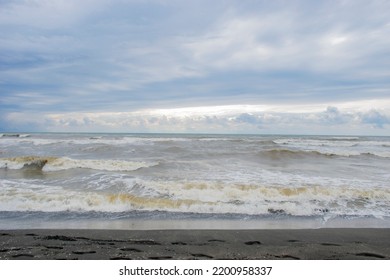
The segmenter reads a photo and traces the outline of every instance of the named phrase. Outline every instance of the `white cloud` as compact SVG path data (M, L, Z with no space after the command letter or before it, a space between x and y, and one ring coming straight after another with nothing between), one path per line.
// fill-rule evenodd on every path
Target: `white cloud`
M281 21L283 15L278 15L266 18L229 18L219 23L210 31L201 37L193 38L183 45L192 56L196 64L207 69L240 69L244 68L255 69L263 69L269 66L270 60L277 58L278 55L283 55L282 50L283 46L289 44L288 38L278 38L279 42L273 43L266 40L262 40L260 36L266 36L267 33L279 33L284 21Z
M372 59L378 52L385 51L390 45L390 40L388 36L390 30L385 21L374 27L368 28L359 24L355 28L351 28L351 23L344 24L339 21L331 22L313 31L304 32L310 30L314 15L307 15L307 19L300 17L300 14L293 10L288 12L281 12L249 17L245 16L238 16L225 18L215 26L206 34L191 41L184 45L192 55L195 63L202 67L212 70L241 69L263 70L261 71L304 69L308 71L342 72L348 70L353 71L352 74L357 71L356 67L368 67L375 69Z
M37 130L58 131L77 131L128 132L171 132L216 133L304 133L309 134L313 133L334 134L364 134L371 133L381 135L390 135L390 100L384 100L388 107L384 110L375 108L367 110L352 109L351 104L339 104L341 107L316 105L317 110L306 111L304 105L299 113L295 105L290 107L295 109L288 112L285 106L280 108L268 106L240 105L209 107L195 107L168 109L159 109L128 112L67 113L59 114L40 114L12 113L7 115L7 121L14 124L23 123L28 117L30 126Z

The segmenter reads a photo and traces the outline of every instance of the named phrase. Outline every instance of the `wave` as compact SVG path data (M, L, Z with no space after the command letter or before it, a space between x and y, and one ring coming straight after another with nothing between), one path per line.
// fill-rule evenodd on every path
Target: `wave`
M44 171L57 171L78 168L82 168L98 170L113 171L133 171L142 168L151 167L159 164L152 161L152 163L120 160L86 159L74 159L66 157L50 157L28 156L23 157L5 158L0 158L0 168L9 169L41 170Z
M315 158L325 158L350 157L352 158L357 157L369 157L386 158L390 158L390 151L370 151L372 152L352 150L351 151L345 150L323 150L307 149L303 150L299 149L287 149L279 148L277 149L273 149L261 151L257 154L260 156L269 158L273 160L280 159L280 160L289 158L296 159L308 157Z
M14 138L13 141L19 140L17 142L30 143L36 146L54 145L58 144L77 145L88 145L97 144L116 145L120 146L127 145L149 145L169 143L178 142L193 141L189 138L175 138L153 137L148 138L140 137L125 137L127 136L115 137L93 136L89 137L67 138L50 138L52 137L44 138L36 138L29 135L24 136L22 135L16 134L11 136L2 136L2 138ZM17 139L20 138L25 138L29 137L28 139Z
M163 211L178 213L268 215L316 216L325 215L390 216L388 205L390 198L390 193L388 189L382 188L325 187L315 186L287 187L231 184L223 184L219 182L157 182L127 181L128 187L116 191L83 189L83 190L68 189L58 186L41 185L34 182L17 182L6 180L0 180L0 211L42 211L46 212L67 211L73 211L86 212L90 211L111 212L146 211Z
M25 138L30 137L30 134L16 134L6 133L2 133L4 134L0 134L0 138L6 137L15 138Z
M270 159L277 160L283 159L294 158L312 157L331 158L337 157L338 155L331 153L322 153L318 151L305 151L299 150L279 149L270 149L272 150L267 150L259 152L258 155L262 157L266 157Z
M341 147L345 148L350 147L356 147L360 146L367 147L373 147L378 146L389 145L390 143L387 139L381 139L359 138L342 138L336 137L338 138L318 138L320 139L312 138L281 138L273 140L274 143L280 145L284 145L296 147L306 147L310 146L317 147Z
M333 137L328 138L326 139L335 140L340 140L344 141L347 140L351 141L360 140L360 137L350 136L335 136Z
M356 145L357 144L357 140L334 139L315 139L295 138L283 138L279 139L276 139L272 141L276 144L293 146L300 147L315 146L324 147L351 147Z

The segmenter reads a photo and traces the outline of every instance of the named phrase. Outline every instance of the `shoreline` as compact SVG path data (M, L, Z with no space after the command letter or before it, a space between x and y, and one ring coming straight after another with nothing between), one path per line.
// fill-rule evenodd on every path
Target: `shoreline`
M390 259L390 228L322 228L320 229L271 229L249 230L116 230L36 229L14 230L0 230L0 260L15 260L19 259L30 260L118 260L123 259L146 260L192 260L196 259L219 260L229 259L252 260L261 259L276 260L283 259L320 260L332 259L359 260Z

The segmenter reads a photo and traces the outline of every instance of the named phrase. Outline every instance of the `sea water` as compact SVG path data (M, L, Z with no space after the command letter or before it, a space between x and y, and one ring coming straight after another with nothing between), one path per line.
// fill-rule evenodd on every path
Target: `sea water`
M97 228L120 229L205 228L293 228L338 227L390 227L390 137L292 136L268 135L205 135L183 134L0 134L0 229L29 228Z

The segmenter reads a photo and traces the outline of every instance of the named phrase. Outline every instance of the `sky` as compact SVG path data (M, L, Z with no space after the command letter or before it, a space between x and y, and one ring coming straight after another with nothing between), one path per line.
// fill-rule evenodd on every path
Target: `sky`
M0 0L0 132L131 132L293 134L390 135L390 0L313 1L307 0L275 1L249 0L232 1L186 0Z

